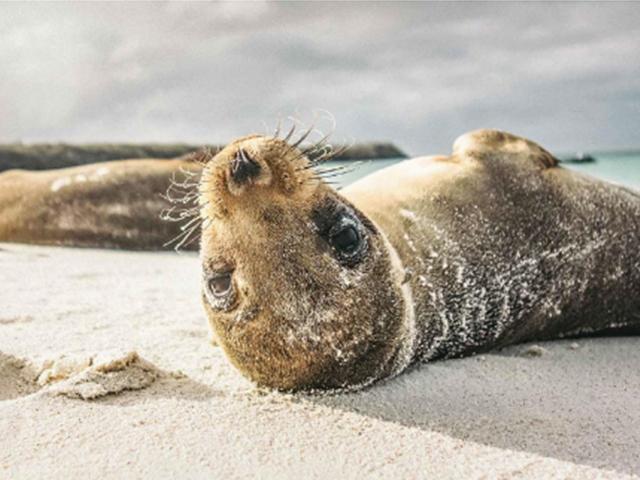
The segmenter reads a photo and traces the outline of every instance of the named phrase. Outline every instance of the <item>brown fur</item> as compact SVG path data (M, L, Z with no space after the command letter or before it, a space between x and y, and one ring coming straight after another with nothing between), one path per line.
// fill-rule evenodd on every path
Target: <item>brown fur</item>
M233 297L223 310L213 308L205 294L204 303L214 334L233 363L256 383L282 389L355 388L395 374L414 361L464 355L527 340L595 332L622 326L640 329L640 196L634 192L559 168L554 157L534 143L500 131L482 130L459 138L450 157L430 157L411 160L377 172L344 190L341 196L311 174L307 158L281 140L254 136L235 141L213 159L205 169L201 185L202 216L205 222L201 250L205 288L214 273L232 271ZM354 266L342 266L335 259L330 246L318 233L317 214L329 203L351 209L366 228L368 249L362 261ZM262 166L260 175L249 185L233 185L229 166L240 147ZM393 260L396 251L402 265Z
M165 221L160 218L162 211L172 206L171 202L162 197L167 191L173 175L182 176L181 169L198 171L200 167L187 160L131 160L109 162L55 170L37 171L12 170L0 174L0 241L74 246L137 249L160 249L173 247L165 244L181 233L179 223ZM197 248L197 242L193 242L188 248Z

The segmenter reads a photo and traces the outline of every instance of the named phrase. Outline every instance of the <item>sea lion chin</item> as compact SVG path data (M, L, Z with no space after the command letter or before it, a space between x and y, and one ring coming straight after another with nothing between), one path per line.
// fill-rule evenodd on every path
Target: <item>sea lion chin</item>
M533 142L502 132L482 129L457 139L452 156L415 158L377 172L337 193L315 173L312 149L304 151L296 141L255 135L236 140L206 163L199 188L202 231L203 302L215 338L235 367L257 384L281 390L356 389L401 372L413 362L468 355L518 342L605 331L619 326L640 330L640 194L560 168L553 156Z

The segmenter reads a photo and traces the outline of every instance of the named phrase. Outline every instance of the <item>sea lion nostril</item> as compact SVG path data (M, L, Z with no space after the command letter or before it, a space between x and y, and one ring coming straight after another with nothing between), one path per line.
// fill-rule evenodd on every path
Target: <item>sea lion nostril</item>
M239 149L235 156L235 157L231 164L230 170L231 176L236 183L243 184L258 176L261 170L260 165L249 155L243 149Z

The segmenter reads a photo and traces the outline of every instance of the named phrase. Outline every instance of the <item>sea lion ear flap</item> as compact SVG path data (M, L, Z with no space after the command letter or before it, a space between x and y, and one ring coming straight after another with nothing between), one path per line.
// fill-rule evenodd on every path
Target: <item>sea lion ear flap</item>
M453 156L462 161L466 160L494 162L505 162L541 170L556 167L559 162L553 155L532 141L503 131L486 129L482 129L467 133L457 138L453 145Z

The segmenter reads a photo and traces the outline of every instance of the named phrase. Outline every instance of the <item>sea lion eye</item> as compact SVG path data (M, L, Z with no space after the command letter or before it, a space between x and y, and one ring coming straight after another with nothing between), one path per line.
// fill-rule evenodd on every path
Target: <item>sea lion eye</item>
M231 287L231 273L227 272L222 274L216 275L210 278L208 283L211 293L215 296L222 296L226 295L229 291Z
M363 234L363 229L358 220L350 215L342 215L329 231L327 238L328 242L333 249L338 260L347 266L353 266L361 260L366 249L367 241Z
M364 259L369 246L369 232L375 233L374 229L347 206L339 203L330 201L318 206L312 214L313 227L323 241L321 245L325 248L330 247L333 255L343 266L354 267Z
M230 310L234 304L236 296L233 286L232 275L232 271L224 272L214 273L206 277L205 282L205 295L209 303L213 308L221 310Z
M360 244L361 238L357 229L352 225L347 225L333 234L330 238L331 245L337 250L346 254L352 253L358 249Z

